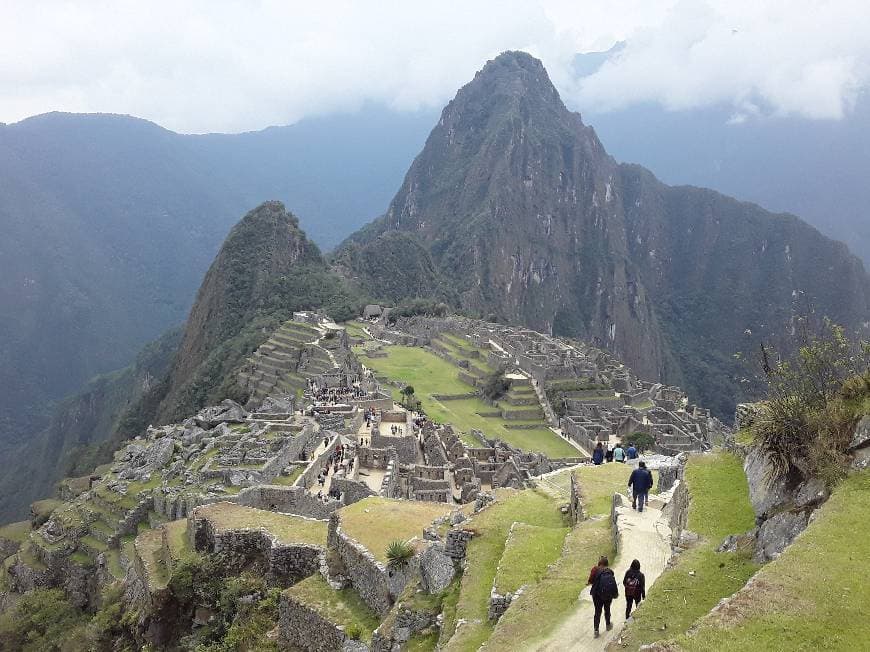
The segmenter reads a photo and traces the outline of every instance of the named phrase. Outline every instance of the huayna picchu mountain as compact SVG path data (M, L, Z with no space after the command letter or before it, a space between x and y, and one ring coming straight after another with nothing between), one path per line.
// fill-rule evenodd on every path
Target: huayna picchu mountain
M575 336L613 350L642 375L685 386L693 397L723 416L732 413L739 379L746 371L733 355L748 346L745 333L772 332L788 324L796 299L851 329L866 329L870 307L870 281L860 261L841 243L830 240L793 215L776 214L703 188L666 186L641 166L621 164L608 155L592 128L565 107L540 61L522 52L506 52L491 61L449 102L384 216L347 240L335 257L348 276L372 294L394 300L427 295L420 275L427 273L429 287L454 291L458 308L558 335ZM393 265L394 282L386 293L380 267L373 273L371 261L395 254L398 232L407 258ZM413 273L409 283L400 281L408 269Z
M245 215L230 232L205 277L181 335L174 329L146 348L130 368L96 380L61 405L47 429L20 445L15 457L24 461L22 474L10 473L0 482L5 498L0 517L10 518L25 511L28 503L51 492L52 485L63 476L85 473L110 456L120 442L143 431L149 424L167 423L224 398L246 399L251 389L240 385L238 372L249 357L295 311L317 308L342 321L356 315L363 299L351 295L343 279L331 270L317 247L299 227L298 219L278 201L266 202Z

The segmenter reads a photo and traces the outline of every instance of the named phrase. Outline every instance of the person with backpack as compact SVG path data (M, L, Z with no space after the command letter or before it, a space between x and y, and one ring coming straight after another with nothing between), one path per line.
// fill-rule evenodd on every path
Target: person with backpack
M593 568L590 574L589 582L592 586L591 591L594 607L594 637L598 638L600 634L599 630L602 610L604 614L607 632L613 629L611 618L611 602L619 596L618 588L613 571L609 566L609 559L605 556L601 556L597 566Z
M653 479L652 474L646 467L645 462L641 461L636 469L633 470L628 481L628 486L632 491L632 508L642 513L644 504L648 502L648 493L653 485Z
M626 604L625 619L629 619L633 604L635 609L645 597L645 576L640 570L640 560L634 559L629 568L624 575L623 584L625 591Z
M605 461L610 464L613 460L613 450L609 444L608 443L607 448L605 454Z
M628 448L626 452L627 454L628 460L633 460L638 458L638 453L637 449L634 444L635 443L630 443Z
M621 443L617 443L617 444L613 451L613 458L615 462L625 463L626 453L623 448Z
M602 442L599 441L593 451L592 457L592 461L594 465L600 465L603 463L605 455Z

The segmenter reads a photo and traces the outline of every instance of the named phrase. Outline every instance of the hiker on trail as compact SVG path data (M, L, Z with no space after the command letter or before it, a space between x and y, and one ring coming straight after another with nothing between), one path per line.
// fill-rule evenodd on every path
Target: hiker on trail
M614 461L622 463L626 462L625 461L626 455L625 451L622 447L621 443L617 443L617 444L613 451L613 457Z
M607 463L609 463L613 461L613 450L608 443L607 449L605 455L605 459Z
M641 461L637 469L633 470L628 481L628 485L632 490L632 508L642 512L644 504L648 502L648 493L653 485L653 479L652 474L646 467L646 463Z
M598 442L594 450L593 449L592 460L593 464L597 465L601 465L603 463L605 454L602 442Z
M638 453L637 449L634 444L635 443L630 443L628 448L626 452L629 460L633 460L638 458Z
M599 560L598 565L591 570L588 583L592 585L591 591L594 607L594 637L599 638L599 629L602 610L604 614L607 632L612 630L611 613L611 601L619 596L618 588L613 571L609 566L609 562L607 556L602 556Z
M624 576L623 583L625 590L626 606L625 617L628 621L632 608L633 604L636 608L645 597L645 576L640 570L640 560L634 559Z

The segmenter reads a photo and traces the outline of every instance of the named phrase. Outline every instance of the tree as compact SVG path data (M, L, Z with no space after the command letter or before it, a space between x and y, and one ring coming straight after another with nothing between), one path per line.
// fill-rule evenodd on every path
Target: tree
M414 405L415 405L414 400L415 388L411 385L407 385L400 391L403 396L402 405L409 409L413 409Z

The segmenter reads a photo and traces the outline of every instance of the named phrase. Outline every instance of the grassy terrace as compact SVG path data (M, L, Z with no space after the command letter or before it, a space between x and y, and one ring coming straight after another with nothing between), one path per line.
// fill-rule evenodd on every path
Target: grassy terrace
M272 479L269 483L270 484L286 486L292 486L293 484L304 471L305 466L301 465L297 465L289 475L279 475Z
M349 321L341 324L345 329L349 337L365 340L372 339L363 329L364 325L357 321Z
M540 527L517 522L513 526L498 568L494 585L498 594L513 593L522 586L539 581L545 573L548 565L554 562L560 555L563 542L570 529L566 528Z
M648 592L648 597L634 614L623 635L624 649L636 650L642 645L662 639L664 631L676 634L687 631L698 619L706 614L723 598L740 589L759 566L751 561L751 552L717 553L715 549L727 535L745 532L754 527L754 513L749 502L748 487L740 459L731 454L722 452L716 454L691 457L687 465L685 478L690 495L690 503L687 528L705 538L700 544L677 557L675 565L664 572ZM780 646L750 645L725 649L784 649ZM813 571L824 583L831 580L815 567ZM849 526L849 539L854 536L853 526ZM850 547L846 557L855 553ZM764 609L770 608L765 604L758 606ZM837 563L841 565L844 558L840 557ZM800 649L788 645L786 649Z
M436 519L449 513L452 509L449 505L442 503L395 500L378 497L370 497L339 510L341 525L343 531L368 549L380 562L386 562L385 552L389 543L397 539L406 541L422 535L423 529Z
M842 482L805 531L781 556L763 568L752 586L741 592L732 606L718 615L704 619L695 633L678 638L681 649L692 651L773 650L866 650L868 645L867 605L870 600L870 585L861 566L870 554L870 526L866 518L870 503L870 470L854 474Z
M149 589L155 589L164 588L169 580L166 566L162 558L162 534L159 528L146 530L137 536L135 540L135 550L142 561L148 577Z
M286 590L285 594L313 609L322 616L331 622L345 627L346 631L356 629L360 632L360 639L367 642L371 639L372 632L379 626L380 621L376 614L367 606L353 589L334 590L326 582L320 574L315 574Z
M494 651L513 649L534 649L534 642L546 638L549 633L576 608L578 596L584 587L590 569L603 553L612 557L612 539L608 519L602 518L580 522L565 538L561 556L544 574L539 582L533 585L514 601L508 611L498 622L493 633L482 649Z
M445 621L444 628L449 633L459 618L468 621L457 629L444 649L449 650L476 650L492 635L493 627L486 618L491 588L497 573L499 562L505 552L506 542L511 527L515 521L545 528L566 528L566 522L555 500L542 493L532 489L523 491L499 490L497 502L473 517L464 526L475 530L478 534L469 543L467 550L467 565L462 577L455 614Z
M237 505L232 503L220 502L198 508L197 514L201 517L209 520L217 529L228 530L249 528L254 529L262 528L274 536L282 543L300 543L325 546L327 533L327 522L315 520Z
M513 430L504 427L505 419L480 416L479 412L492 413L496 409L477 398L443 401L433 399L433 394L456 395L474 392L475 388L458 379L458 368L434 354L421 348L400 346L391 346L384 349L389 355L385 358L373 358L361 356L363 363L381 376L412 385L427 414L436 422L449 423L459 430L466 433L473 429L478 429L490 437L499 437L511 444L527 450L545 453L552 458L577 457L579 452L546 427L545 421L533 421L541 427L529 430ZM513 424L530 423L523 421L509 421ZM393 394L396 399L400 398L397 389ZM466 443L473 444L473 440L463 438Z

